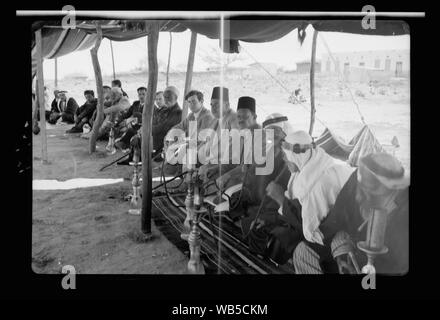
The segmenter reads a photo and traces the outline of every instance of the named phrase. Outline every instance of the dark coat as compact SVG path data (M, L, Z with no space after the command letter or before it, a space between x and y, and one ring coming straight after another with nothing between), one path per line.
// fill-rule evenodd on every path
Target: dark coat
M53 99L52 103L51 104L51 112L55 112L59 113L59 110L57 104L57 99Z
M380 255L375 258L374 264L378 273L402 274L408 271L409 233L408 206L408 189L400 192L395 199L396 207L388 216L387 226L384 241L389 250L387 254ZM366 226L359 233L358 228L364 221L360 212L360 207L356 200L356 191L358 182L356 169L353 173L340 192L333 207L324 221L320 224L320 229L324 236L324 243L328 248L334 236L338 231L346 231L351 237L355 244L359 241L366 241ZM361 268L366 264L366 258L364 253L357 250L356 255Z
M77 109L77 122L80 122L83 118L87 118L90 120L94 113L96 109L97 105L97 100L96 98L90 102L86 101L82 106Z
M67 102L67 104L65 108L64 113L69 114L73 116L76 112L79 107L77 103L74 98L70 97ZM51 112L62 113L62 112L59 108L58 104L57 104L55 99L52 103L51 108Z
M140 101L135 101L125 113L123 114L122 119L123 120L133 116L137 117L139 125L142 121L142 114L144 105L141 105Z
M164 139L169 130L173 127L181 122L182 118L182 110L177 102L174 106L161 108L160 110L157 110L155 116L153 116L153 124L152 128L153 144L153 148L156 150L161 150L163 147Z

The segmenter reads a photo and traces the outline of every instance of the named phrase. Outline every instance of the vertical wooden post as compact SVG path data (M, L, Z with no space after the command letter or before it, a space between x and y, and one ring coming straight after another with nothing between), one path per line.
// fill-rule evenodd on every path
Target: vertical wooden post
M113 76L113 80L115 80L116 79L115 70L114 55L112 43L111 39L110 41L110 45L111 51L112 60Z
M155 93L157 88L158 72L157 51L157 47L159 35L159 22L157 22L152 24L148 36L148 79L146 103L142 113L142 182L142 199L141 222L141 229L146 239L151 238L151 220L152 198L152 158L151 156L153 148L151 136L152 134L152 121L155 97Z
M55 69L55 89L58 89L58 67L57 58L54 59Z
M197 38L197 33L192 31L191 36L191 37L189 53L187 66L186 77L185 83L184 96L190 91L193 72L194 59L195 55L196 42ZM186 119L188 112L188 107L185 101L184 97L183 96L182 113L182 119Z
M316 50L316 46L318 31L314 30L312 46L311 62L310 73L310 90L311 112L311 117L310 121L309 134L312 135L315 121L315 111L316 113L315 104L315 85L314 87L315 79L315 70Z
M166 85L168 88L169 84L169 72L171 56L172 46L172 34L171 32L169 33L170 37L169 48L168 59L166 75Z
M43 68L42 45L42 38L41 29L36 31L36 44L37 66L37 75L36 96L38 96L38 101L40 116L40 126L42 142L42 160L44 164L48 164L47 144L46 127L45 110L44 85Z
M98 95L97 113L96 118L94 122L89 144L89 153L92 153L96 151L96 142L98 135L99 129L104 119L104 107L103 86L103 82L102 77L101 70L98 58L98 50L102 40L102 31L100 23L96 23L97 33L97 39L94 47L90 50L95 77L96 85L96 91Z

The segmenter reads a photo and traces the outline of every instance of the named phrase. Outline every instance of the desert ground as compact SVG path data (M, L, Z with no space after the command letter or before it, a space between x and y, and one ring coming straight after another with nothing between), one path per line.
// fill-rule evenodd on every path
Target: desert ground
M33 190L33 208L32 269L37 273L60 273L63 265L73 265L79 274L180 274L186 271L187 257L176 248L152 224L153 242L140 242L141 233L140 216L128 215L129 203L123 198L131 192L132 167L115 165L99 173L101 167L122 155L121 151L111 156L105 153L106 142L98 142L97 152L90 156L88 152L88 141L76 135L64 135L65 131L72 125L62 124L47 127L49 165L41 163L41 134L33 138L33 181L44 179L63 181L78 178L96 178L109 179L122 178L124 182L94 187L89 187L66 190Z
M41 134L33 137L33 179L54 179L60 181L76 178L124 178L123 182L103 186L61 190L33 190L33 206L32 269L38 273L60 273L62 265L73 264L78 273L144 273L185 273L188 258L165 238L153 225L154 241L145 243L139 242L140 217L127 215L128 203L123 197L131 192L131 180L132 168L127 166L113 166L102 172L98 171L100 167L116 158L120 153L110 156L105 153L106 142L99 142L97 152L91 156L88 152L88 140L63 133L72 126L66 125L47 126L49 165L41 164ZM373 88L361 83L349 83L351 91L367 123L379 141L399 159L408 171L410 167L410 104L409 83L408 79L391 79L375 83ZM278 112L288 116L293 128L308 131L310 115L309 76L292 73L282 73L276 75L285 88L267 75L263 74L246 79L238 72L229 72L224 79L224 85L230 89L231 106L235 109L239 95L249 95L256 98L258 119L261 123L269 113ZM350 93L335 76L316 74L316 120L313 136L318 137L327 126L335 133L348 142L363 126ZM97 90L94 79L83 80L61 79L58 85L59 89L67 90L81 105L84 100L82 93L87 89ZM219 73L194 73L191 86L205 93L205 104L208 108L212 87L220 84ZM147 86L147 73L117 74L132 102L137 98L136 89L140 86ZM300 86L307 100L303 105L288 103L289 93L286 88L291 92ZM185 73L170 74L169 83L183 92ZM400 145L398 149L388 148L394 135L398 138ZM165 74L159 74L158 91L165 88ZM54 83L49 80L45 83L52 91ZM112 78L104 77L104 84L110 84ZM184 100L179 96L179 105Z

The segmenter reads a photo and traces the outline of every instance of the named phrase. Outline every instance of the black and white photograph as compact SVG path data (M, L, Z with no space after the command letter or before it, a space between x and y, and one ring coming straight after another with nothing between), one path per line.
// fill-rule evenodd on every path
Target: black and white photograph
M304 275L333 276L344 278L358 276L358 289L375 289L375 276L401 278L410 273L410 232L411 144L412 84L412 42L414 36L408 18L423 20L425 11L380 14L373 5L359 6L358 12L348 14L254 11L88 11L67 5L53 10L16 10L16 16L29 22L29 75L31 87L21 87L29 96L28 106L22 103L28 120L25 125L29 133L28 151L16 149L16 153L29 152L30 163L18 162L19 174L28 174L32 179L30 268L35 275L60 275L60 288L75 290L82 275L145 275L214 276L283 275L284 279L298 279Z

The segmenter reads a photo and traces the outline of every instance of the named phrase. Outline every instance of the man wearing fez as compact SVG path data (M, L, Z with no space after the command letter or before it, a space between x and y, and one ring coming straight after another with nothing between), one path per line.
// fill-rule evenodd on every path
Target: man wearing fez
M51 114L50 115L49 123L54 124L61 118L63 122L74 124L74 118L77 108L78 110L78 105L74 98L66 96L67 91L59 91L58 94L59 99L58 104L52 104Z
M261 129L261 126L256 122L257 117L256 112L256 102L254 98L245 96L239 98L237 108L237 117L240 130L249 129L253 137L255 129ZM244 138L243 135L240 139L240 165L229 171L225 173L217 179L217 185L225 189L234 185L242 182L243 175L244 171L245 158L244 151ZM253 150L254 144L253 139L245 142L251 143L251 150Z
M83 127L86 123L90 123L92 116L96 110L97 104L97 100L94 96L94 90L85 90L84 95L86 102L82 106L77 109L75 122L75 126L65 132L68 133L79 133L83 132Z
M211 112L214 118L209 128L213 130L219 139L216 146L213 146L216 142L213 136L201 147L204 154L208 153L208 149L213 149L217 148L220 149L220 144L221 130L225 129L229 130L234 129L239 129L238 118L236 113L230 108L229 97L229 92L228 88L222 87L214 87L211 98ZM220 160L218 164L208 163L201 166L199 173L203 180L207 182L218 177L219 173ZM222 165L222 172L226 172L235 167L236 165ZM219 154L217 159L221 159L221 155ZM232 154L230 151L230 157Z
M347 253L353 253L360 268L365 265L367 261L366 254L357 248L357 243L364 240L370 248L378 250L385 245L389 252L375 256L374 265L377 273L402 274L408 271L408 253L409 249L408 238L409 229L408 218L408 192L409 180L405 175L404 169L398 160L389 154L385 153L372 153L360 159L359 168L354 171L341 190L333 207L326 218L319 227L324 236L324 245L304 241L297 246L293 255L293 261L296 273L307 274L318 274L328 272L338 272L343 273L347 270L353 272L354 267L347 258ZM382 221L382 223L371 228L369 222ZM370 221L372 217L376 218Z

